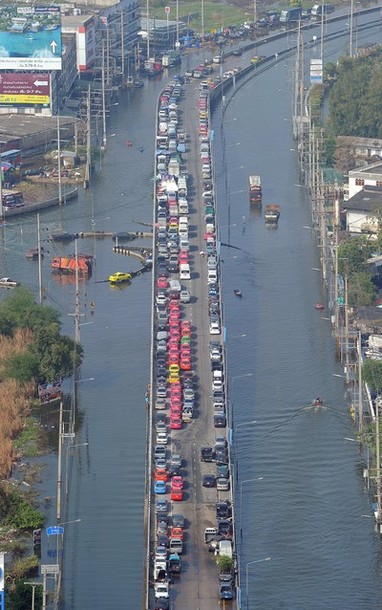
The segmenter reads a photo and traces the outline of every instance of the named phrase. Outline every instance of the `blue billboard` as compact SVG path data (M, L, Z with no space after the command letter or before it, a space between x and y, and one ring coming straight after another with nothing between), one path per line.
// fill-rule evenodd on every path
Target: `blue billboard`
M61 70L61 15L59 6L0 6L0 70L6 70L10 69L26 71L33 70Z

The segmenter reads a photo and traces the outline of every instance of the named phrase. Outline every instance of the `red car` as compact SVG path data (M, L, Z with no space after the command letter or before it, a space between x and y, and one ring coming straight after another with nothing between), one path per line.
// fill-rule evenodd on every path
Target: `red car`
M182 401L180 398L176 397L170 397L170 410L174 408L182 408Z
M175 337L170 337L169 341L167 343L168 350L175 349L179 350L179 339L178 339Z
M167 482L168 478L168 476L167 472L165 468L157 467L155 470L155 480L158 481L160 480L163 481Z
M180 415L178 415L171 413L170 418L170 429L181 429L182 427L182 420Z
M179 300L175 299L171 299L169 303L169 307L170 311L175 308L175 309L179 309Z
M183 344L181 348L181 353L180 358L183 359L188 357L189 359L191 356L191 348L189 344Z
M170 391L170 399L177 399L181 400L182 396L182 392L177 387L175 391ZM172 387L174 384L171 384L171 388Z
M182 490L184 485L184 481L182 476L178 475L174 476L173 475L171 482L171 487L174 489L178 489Z
M184 356L186 357L182 357L180 361L180 369L184 371L190 371L191 369L191 359L192 358Z
M174 329L170 329L170 335L171 339L175 339L179 342L181 336L180 331L178 328L172 328Z
M167 289L168 285L168 282L166 277L162 276L159 276L157 282L157 287L160 289Z
M168 365L175 364L179 364L179 355L174 354L170 354L172 355L169 355L167 361L168 361Z
M171 491L170 495L171 501L182 501L183 499L183 494L182 490L174 489L171 486Z
M190 321L186 320L185 320L181 322L181 328L182 334L190 334L191 332L191 325Z
M178 526L175 526L171 528L170 538L175 538L183 540L184 536L184 532L183 528Z
M179 259L179 264L188 264L189 262L189 253L186 251L181 251L179 254L178 261Z

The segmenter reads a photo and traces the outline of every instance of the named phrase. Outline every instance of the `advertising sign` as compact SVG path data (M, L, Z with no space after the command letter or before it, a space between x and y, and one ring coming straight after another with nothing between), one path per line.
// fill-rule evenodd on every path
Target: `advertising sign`
M323 63L321 59L311 59L310 62L310 83L313 84L322 84L323 82Z
M37 70L61 70L61 17L60 8L56 6L0 6L0 69L10 69L26 71Z
M0 73L0 106L20 106L24 107L40 105L45 106L49 106L50 98L50 74L22 73Z

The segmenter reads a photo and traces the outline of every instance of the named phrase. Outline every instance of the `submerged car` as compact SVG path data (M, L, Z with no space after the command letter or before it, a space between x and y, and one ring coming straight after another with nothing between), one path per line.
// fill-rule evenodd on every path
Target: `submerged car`
M109 276L109 282L113 284L116 284L130 281L131 277L131 274L126 272L117 272Z

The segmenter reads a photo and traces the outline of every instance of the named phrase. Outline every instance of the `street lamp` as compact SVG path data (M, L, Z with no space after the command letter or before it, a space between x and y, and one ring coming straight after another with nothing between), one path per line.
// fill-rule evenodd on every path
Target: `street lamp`
M247 610L248 610L249 606L248 591L248 582L249 570L249 566L254 564L272 560L271 559L271 557L267 557L262 559L253 561L247 562L246 567L246 606Z

